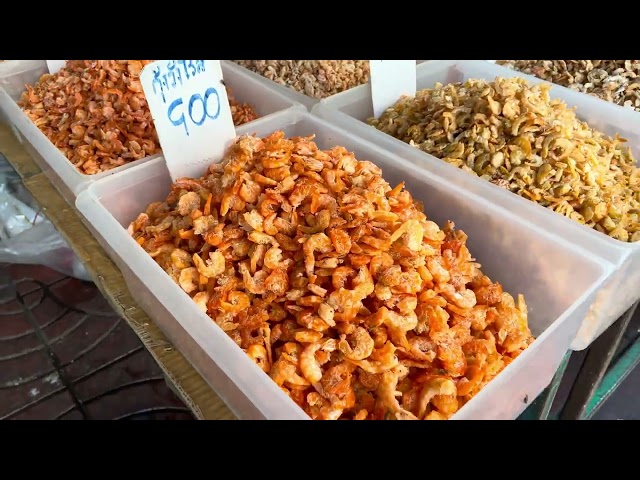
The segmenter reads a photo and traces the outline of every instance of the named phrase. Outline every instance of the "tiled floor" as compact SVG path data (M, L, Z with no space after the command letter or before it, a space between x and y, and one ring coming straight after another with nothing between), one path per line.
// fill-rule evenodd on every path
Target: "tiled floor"
M45 267L16 265L0 265L0 419L192 419L190 412L166 384L161 370L125 321L117 316L93 284L66 277Z

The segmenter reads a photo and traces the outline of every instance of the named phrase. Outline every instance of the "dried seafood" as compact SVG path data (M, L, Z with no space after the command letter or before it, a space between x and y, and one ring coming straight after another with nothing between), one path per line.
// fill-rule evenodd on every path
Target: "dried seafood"
M618 105L640 111L640 60L500 60L495 63L529 74L534 75L542 79L571 89L580 92L589 94Z
M160 152L159 142L139 78L142 68L153 60L70 60L57 74L44 74L34 86L28 86L21 98L19 104L28 116L49 139L73 164L81 173L90 175L99 173ZM229 97L234 123L238 125L257 118L254 110L246 104L237 103L229 91Z
M368 161L359 161L343 147L320 151L310 137L286 139L281 131L263 139L245 135L230 148L221 164L213 164L201 179L179 179L165 201L152 204L130 225L130 234L217 325L313 419L447 419L534 341L527 324L527 309L522 295L516 300L482 273L465 245L467 236L450 222L442 230L427 218L402 183L392 189L382 178L380 169Z
M626 140L618 136L611 138L591 128L560 100L549 98L549 84L531 86L521 78L496 78L494 82L471 80L418 91L415 98L403 97L378 119L370 119L369 123L378 129L466 171L473 173L489 181L623 242L640 241L640 171L630 149L624 146Z
M282 85L290 87L310 97L321 99L341 92L368 82L369 78L369 62L365 60L234 60L238 64Z

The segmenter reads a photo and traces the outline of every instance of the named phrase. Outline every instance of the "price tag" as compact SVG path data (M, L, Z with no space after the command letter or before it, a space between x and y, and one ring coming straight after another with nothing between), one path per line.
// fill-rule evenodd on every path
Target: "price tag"
M66 66L66 60L46 60L46 61L48 68L50 74L54 74L56 73L62 68Z
M226 90L222 81L223 76L219 60L159 60L145 66L141 72L140 79L156 128L167 165L173 180L184 177L196 178L203 175L209 164L222 158L226 150L235 139L236 135Z
M370 60L371 91L374 115L377 119L383 114L385 110L397 102L402 95L414 96L416 92L416 60Z

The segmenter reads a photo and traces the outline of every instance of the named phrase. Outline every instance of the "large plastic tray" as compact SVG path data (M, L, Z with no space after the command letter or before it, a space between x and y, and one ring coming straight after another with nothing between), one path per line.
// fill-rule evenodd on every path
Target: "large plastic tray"
M640 297L640 243L632 244L620 242L589 228L450 165L364 123L373 114L369 87L361 86L319 102L312 112L392 152L402 156L417 166L429 169L468 191L505 206L529 223L557 234L597 256L616 265L617 272L598 295L598 300L594 305L572 345L573 350L581 350L587 347ZM563 99L570 107L576 107L577 115L593 127L610 135L619 133L628 140L636 157L640 156L640 114L585 94L579 93L563 87L551 84L551 97ZM548 83L534 77L485 61L451 61L427 61L417 66L417 89L432 88L437 81L444 84L474 78L493 80L496 76L508 77L519 76L533 83Z
M318 104L321 100L316 98L310 97L297 91L293 88L281 85L259 74L237 64L231 61L225 61L243 70L266 84L276 88L278 91L292 100L305 106L308 110L312 110L314 106ZM427 60L416 60L416 63L419 64ZM370 88L370 83L363 84L368 88ZM333 98L333 96L329 96L328 98Z
M93 175L86 175L79 172L70 162L47 138L26 115L16 103L25 88L25 84L32 85L47 71L46 61L21 61L13 61L6 75L0 75L0 107L13 127L19 132L20 139L39 166L69 203L73 204L78 193L91 183L101 178L121 172L155 157L150 156L108 171ZM261 117L290 108L305 109L302 105L279 93L267 84L257 81L238 66L223 62L222 67L225 82L231 89L234 96L240 101L250 103Z
M303 111L281 112L254 125L254 130L262 136L281 128L287 136L316 135L315 140L322 149L341 145L354 152L359 159L371 161L382 168L384 176L393 186L403 181L417 199L423 201L428 215L441 225L450 218L469 235L469 247L487 275L503 284L506 291L525 294L530 311L529 320L536 341L457 413L455 419L515 419L550 382L595 297L596 291L611 273L611 265L589 255L570 243L528 223L508 209L490 202L434 174ZM162 159L156 159L130 169L127 175L110 176L94 183L78 196L76 205L121 270L132 295L197 369L238 417L244 419L303 419L308 418L192 301L127 233L128 224L152 202L163 200L170 190L170 176Z

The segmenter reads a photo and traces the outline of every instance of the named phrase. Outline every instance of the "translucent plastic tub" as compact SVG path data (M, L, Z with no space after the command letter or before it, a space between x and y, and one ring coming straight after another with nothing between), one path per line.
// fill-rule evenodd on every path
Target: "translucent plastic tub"
M41 61L37 60L23 60L19 61L13 60L8 60L0 63L0 78L9 75L23 71L27 68L37 67ZM20 142L22 142L22 138L15 127L10 121L7 115L0 106L0 122L9 124L14 134Z
M572 346L576 350L584 349L630 307L640 296L640 245L620 242L465 172L384 133L365 123L373 114L369 87L361 86L322 101L313 109L313 113L368 140L373 142L387 150L402 156L415 165L436 173L468 191L504 206L529 223L555 233L599 257L616 265L617 271L600 293ZM640 114L585 94L579 93L553 84L550 92L551 98L561 98L571 107L577 107L577 115L591 126L610 135L617 133L628 139L636 157L640 156ZM496 65L488 61L428 61L417 66L417 89L432 88L436 82L447 83L463 81L469 78L492 80L496 77L522 77L535 84L543 82L539 79Z
M7 72L3 75L0 69L0 107L11 124L19 133L20 139L39 166L69 203L73 204L78 193L91 183L101 178L121 172L155 157L151 156L96 175L86 175L79 172L61 152L57 149L16 104L27 84L32 85L47 71L46 61L21 61L14 61ZM261 117L290 108L304 109L304 107L249 75L240 67L223 62L222 68L225 81L238 101L250 103Z
M281 93L289 98L293 101L302 104L309 110L319 103L321 99L310 97L301 93L290 87L281 85L259 74L237 64L231 61L225 61L241 69L257 79L269 85L273 88L274 87ZM419 64L427 60L416 60L416 63ZM370 88L370 83L364 84L366 88ZM326 98L334 98L332 96Z
M479 394L456 414L455 419L514 419L548 385L584 318L597 290L612 272L610 265L526 222L503 207L495 205L409 162L305 112L289 110L255 124L254 130L262 136L282 128L287 136L316 135L315 140L323 148L341 145L354 152L357 158L371 161L381 167L385 178L393 185L403 181L416 198L424 202L427 214L441 225L450 218L469 235L469 248L487 275L503 284L506 291L525 294L530 311L529 322L536 341ZM170 177L162 159L157 159L130 169L127 175L111 176L94 183L78 196L76 204L123 273L132 294L149 315L156 320L172 341L193 364L239 418L297 419L308 418L192 301L127 233L128 224L152 202L163 200L170 189Z
M240 69L245 73L261 83L274 89L294 102L304 105L309 111L321 100L300 93L294 89L286 86L281 85L259 74L228 60L222 62Z

